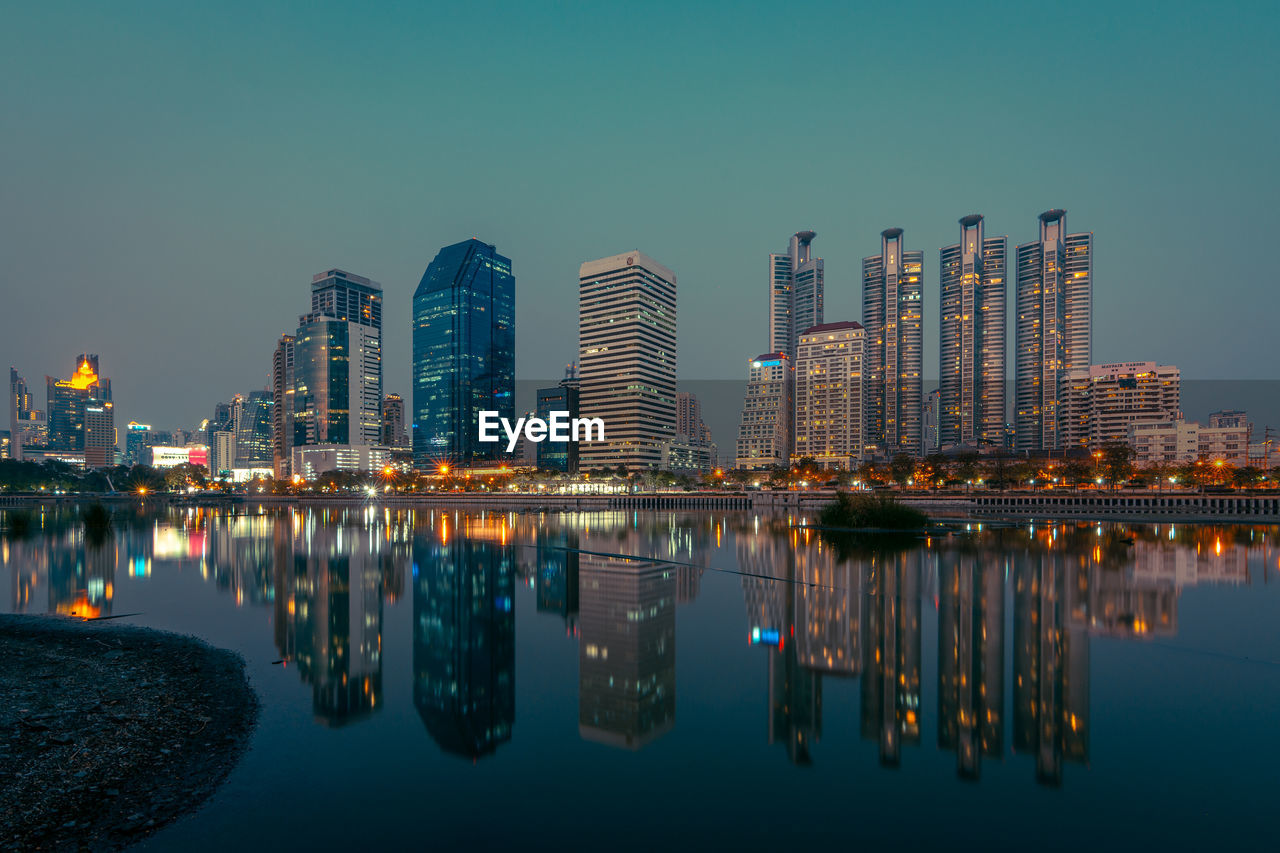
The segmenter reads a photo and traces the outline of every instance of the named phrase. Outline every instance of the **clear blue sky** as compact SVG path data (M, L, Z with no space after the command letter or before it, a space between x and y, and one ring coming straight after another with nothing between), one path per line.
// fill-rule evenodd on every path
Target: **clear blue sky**
M1070 228L1096 232L1095 361L1153 359L1179 365L1190 378L1275 378L1280 110L1280 3L694 3L64 4L10 4L0 31L0 293L0 358L33 380L70 371L76 353L95 350L113 380L120 419L183 427L211 413L215 401L265 384L274 340L308 307L310 275L337 265L385 285L386 390L408 394L411 291L439 247L475 235L514 259L520 378L555 378L576 352L576 271L581 261L638 247L678 271L681 379L738 379L765 342L765 257L800 227L818 231L815 249L826 259L828 320L860 318L860 258L876 252L881 228L903 226L909 247L926 250L926 366L937 375L937 247L955 241L960 215L984 212L990 233L1031 240L1040 210L1066 207Z

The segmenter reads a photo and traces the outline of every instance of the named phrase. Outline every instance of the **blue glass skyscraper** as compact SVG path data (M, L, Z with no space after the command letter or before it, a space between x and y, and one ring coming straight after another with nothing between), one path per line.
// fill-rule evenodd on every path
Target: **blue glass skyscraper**
M505 442L485 443L478 442L479 413L484 410L497 411L500 416L514 420L515 368L515 283L509 259L497 253L495 246L473 239L442 248L424 273L413 299L413 412L412 443L415 465L424 470L441 464L462 465L492 461L505 454Z

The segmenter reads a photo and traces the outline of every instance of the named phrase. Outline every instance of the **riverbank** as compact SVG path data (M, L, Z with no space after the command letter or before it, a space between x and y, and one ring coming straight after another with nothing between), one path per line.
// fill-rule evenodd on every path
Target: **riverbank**
M0 615L0 752L0 847L39 850L83 849L112 850L132 844L202 804L228 774L246 748L257 714L257 699L246 679L243 660L232 652L215 649L195 639L143 628L57 618Z

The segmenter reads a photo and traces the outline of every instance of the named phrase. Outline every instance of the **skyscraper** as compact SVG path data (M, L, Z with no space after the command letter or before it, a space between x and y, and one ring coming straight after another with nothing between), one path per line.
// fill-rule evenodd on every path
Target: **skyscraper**
M365 449L378 446L381 439L382 365L381 356L381 286L364 277L333 269L312 277L312 312L301 316L293 345L293 421L291 470L301 474L300 455L328 454L328 449L303 452L300 448L315 446L358 448L361 468L369 456ZM289 344L283 340L276 350L286 373Z
M862 460L865 443L863 426L864 408L863 390L865 331L859 323L846 321L818 325L806 329L799 337L795 383L795 440L794 457L813 459L822 467L850 470Z
M48 429L44 411L34 409L34 399L24 378L19 375L14 367L10 369L10 404L11 408L10 431L10 457L16 460L22 460L24 448L44 450L48 443Z
M1002 445L1006 418L1006 279L1007 237L984 237L983 216L975 214L961 218L961 242L940 249L940 383L939 440L942 447Z
M498 254L495 246L472 239L442 248L425 271L413 298L413 410L412 443L415 466L423 470L441 462L464 465L497 459L505 448L501 442L479 442L479 412L497 411L500 417L514 418L515 346L515 280L510 259Z
M293 440L295 347L296 337L286 334L281 336L273 353L272 376L272 412L273 418L272 431L273 465L276 477L282 479L291 476L291 452Z
M662 445L675 434L677 289L675 272L638 251L633 251L581 264L579 298L580 398L583 417L604 419L605 440L581 444L582 467L590 469L623 465L629 468L652 469L662 465Z
M782 352L794 361L800 331L823 322L824 268L822 259L811 257L811 242L817 234L813 231L801 231L791 236L786 254L769 254L769 351Z
M788 465L792 448L794 404L794 372L786 352L760 354L749 363L749 375L737 439L735 468L743 469L758 469Z
M569 412L568 418L578 418L580 410L580 399L577 372L575 366L569 365L566 370L566 376L556 387L538 389L536 414L540 419L549 419L553 411ZM568 441L552 441L548 439L536 444L536 464L539 469L551 469L569 473L576 473L580 467L578 442Z
M77 368L70 379L64 380L46 376L48 400L48 446L50 451L83 457L83 465L89 469L113 465L116 440L110 380L100 376L97 354L82 354L77 359Z
M272 465L274 460L273 434L274 418L272 391L251 391L241 404L240 416L236 428L236 466L246 468L264 468Z
M399 448L405 446L407 439L404 428L404 404L401 395L392 393L385 396L382 405L382 445L391 448Z
M1054 209L1039 215L1039 240L1016 247L1017 266L1014 425L1017 452L1049 452L1060 448L1060 392L1064 370L1088 370L1091 360L1092 233L1066 234L1065 210Z
M891 228L881 232L881 254L863 259L863 323L867 336L866 372L869 380L866 413L866 441L881 455L890 456L899 453L919 455L921 441L923 345L923 251L905 251L902 228Z

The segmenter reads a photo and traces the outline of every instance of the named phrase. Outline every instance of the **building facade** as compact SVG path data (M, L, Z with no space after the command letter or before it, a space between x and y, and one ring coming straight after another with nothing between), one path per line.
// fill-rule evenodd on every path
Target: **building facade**
M536 416L545 420L550 418L552 412L567 412L570 419L579 417L580 405L578 382L575 370L570 366L565 379L556 386L537 390ZM573 441L557 442L548 439L536 444L536 465L539 469L560 471L566 473L577 473L580 463L578 443Z
M796 363L795 394L795 443L792 459L813 458L821 467L850 470L862 461L865 447L864 416L864 377L866 334L862 324L846 321L813 326L800 334Z
M881 456L891 456L901 453L919 455L921 450L923 345L923 251L906 251L901 228L891 228L881 232L881 254L863 259L863 322L866 332L866 405L864 425L868 448Z
M788 465L793 443L794 387L794 373L791 360L784 351L758 355L750 362L748 380L737 439L735 468L750 470Z
M1054 209L1039 215L1039 240L1016 247L1014 450L1023 453L1050 452L1061 448L1059 398L1063 374L1069 370L1087 370L1091 362L1091 325L1093 233L1067 234L1064 210Z
M583 263L580 268L579 293L580 403L583 417L603 419L605 427L605 440L580 445L581 465L587 470L621 466L639 469L658 469L663 463L662 444L675 436L677 356L677 285L675 272L637 250Z
M48 421L48 450L57 453L83 456L83 466L87 469L106 467L114 464L116 441L110 381L99 374L99 360L97 354L82 354L77 359L77 368L70 379L62 380L46 376Z
M1085 370L1067 370L1062 378L1060 430L1062 451L1095 451L1108 444L1124 444L1129 441L1131 428L1140 423L1173 421L1180 418L1180 372L1177 367L1148 361L1094 365Z
M1007 237L985 237L983 216L975 214L960 219L960 242L940 249L940 369L939 378L938 441L942 448L998 446L1003 444L1006 409Z
M297 337L287 334L280 337L273 354L272 373L272 449L273 467L277 478L283 479L291 476L291 450L293 445L295 347Z
M799 231L790 238L787 253L769 254L769 351L782 352L794 361L799 331L823 322L824 278L824 260L812 256L811 244L816 235L814 231Z
M404 403L402 397L398 394L389 394L383 399L382 408L382 431L381 444L389 448L402 448L407 446L408 440L404 427Z
M462 466L498 460L504 444L479 442L478 423L481 410L497 411L500 417L515 417L515 280L510 259L499 254L494 246L472 239L442 248L425 271L413 298L413 404L412 444L415 466L424 470L442 463Z

